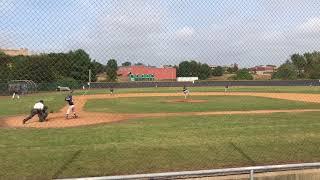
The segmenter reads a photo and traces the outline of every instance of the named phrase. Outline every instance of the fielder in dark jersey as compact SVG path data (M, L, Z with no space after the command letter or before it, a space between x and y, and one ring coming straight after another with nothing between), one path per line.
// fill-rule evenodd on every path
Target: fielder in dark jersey
M113 87L111 87L110 90L110 95L113 95L114 91Z
M69 119L69 114L71 113L73 114L73 118L77 118L78 116L76 115L74 101L73 103L72 90L71 93L65 98L65 102L66 100L68 104L68 109L66 115L66 119Z
M185 98L186 100L188 95L189 95L189 91L186 86L183 86L183 91Z
M21 92L21 88L19 87L15 87L13 90L12 100L13 98L14 100L16 96L18 100L19 99L20 99Z

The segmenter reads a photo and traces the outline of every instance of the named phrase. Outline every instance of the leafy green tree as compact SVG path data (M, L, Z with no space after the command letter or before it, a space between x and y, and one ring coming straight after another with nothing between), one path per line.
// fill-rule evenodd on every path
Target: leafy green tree
M239 69L237 64L235 64L231 67L228 67L227 70L228 73L234 73L238 71Z
M220 66L218 66L212 70L212 75L215 76L222 76L224 73L224 68Z
M95 80L96 75L99 71L103 71L100 64L96 62L92 62L88 54L83 50L80 49L75 51L71 51L67 53L54 53L44 54L29 56L21 56L11 57L13 62L11 66L12 68L12 78L17 79L28 79L32 80L36 82L56 82L61 79L70 78L75 80L79 82L88 82L88 69L94 69L92 76L93 76L92 80Z
M93 62L92 60L91 67L92 71L94 69L97 74L103 73L105 70L105 66L102 64L94 60Z
M48 82L53 82L56 80L54 72L52 68L53 67L48 66L50 59L45 59L43 55L39 55L41 56L29 56L25 57L25 60L15 63L13 67L14 75L14 79L25 79L32 80L37 83Z
M188 61L184 61L180 63L178 67L178 76L181 77L190 77L191 75L190 76L191 68L190 63Z
M298 78L298 71L297 69L292 62L288 61L287 62L283 64L278 68L277 72L274 73L272 77L274 79L290 80L294 80Z
M211 68L206 64L199 64L199 76L198 76L200 80L204 80L209 78L211 75Z
M200 73L200 71L201 63L195 62L197 61L191 60L193 61L190 61L189 65L191 70L190 72L190 76L193 77L198 77Z
M127 67L127 66L131 66L132 64L133 63L127 61L123 63L122 62L122 66Z
M91 61L90 57L89 56L84 50L80 49L77 50L73 52L72 51L69 53L70 59L72 63L72 66L70 70L71 71L70 74L72 76L69 76L81 82L85 82L88 81L88 72L90 67Z
M43 56L47 56L46 58L50 59L50 65L53 69L55 73L56 79L60 79L64 77L71 77L72 67L72 63L73 63L70 57L71 56L71 52L67 53L52 53L41 55Z
M237 71L235 76L234 77L235 80L253 80L253 77L250 73L248 69L242 69Z
M6 55L2 52L0 52L0 83L2 83L6 82L10 79L11 73L12 61L9 56Z
M304 69L304 73L307 78L314 79L319 79L320 77L320 72L319 74L320 68L320 52L314 51L316 52L310 53L306 53L305 52L304 57L306 61L306 64Z
M96 79L96 74L100 73L105 71L105 67L101 64L95 61L91 61L90 57L82 48L77 50L68 52L69 53L53 53L36 55L28 56L13 56L15 57L8 56L3 53L0 53L0 81L5 82L9 80L16 79L25 79L32 80L37 83L48 83L60 81L65 79L70 80L77 81L77 83L84 82L88 82L88 70L92 68L92 80L95 81Z
M133 65L140 66L144 66L144 64L140 62L136 63Z
M302 54L304 55L296 54L291 55L290 60L288 60L283 64L279 67L278 72L277 72L273 74L273 78L282 79L295 79L300 78L315 79L319 79L320 77L320 52L315 51L311 53L309 52Z
M311 69L310 67L307 72L308 78L311 79L320 79L320 64L318 63L314 63Z
M65 77L69 77L74 79L80 82L87 82L88 80L88 73L89 69L95 69L93 70L92 71L92 77L95 77L98 72L98 67L97 63L93 61L91 62L90 56L83 50L79 49L74 51L70 51L67 53L52 53L45 55L47 56L51 59L50 63L56 73L57 79L60 79ZM94 80L94 78L91 79Z
M179 77L199 77L199 79L203 80L208 78L211 74L211 68L206 64L202 64L193 60L191 61L185 61L181 62L177 68L177 73Z
M117 61L114 59L110 59L107 64L106 68L107 78L108 81L116 81L117 77L117 72L118 68Z
M236 64L234 64L233 69L234 72L237 72L239 69L238 65Z
M298 70L298 77L302 78L303 76L304 78L304 69L307 64L306 60L305 60L304 56L303 56L299 54L294 54L291 56L291 60L293 64Z
M91 82L93 82L97 81L97 75L105 72L106 68L104 65L94 60L93 60L90 65L91 75Z
M196 62L196 61L191 60L193 61L184 61L179 64L179 71L178 73L180 77L198 77L200 74L200 70L201 64Z

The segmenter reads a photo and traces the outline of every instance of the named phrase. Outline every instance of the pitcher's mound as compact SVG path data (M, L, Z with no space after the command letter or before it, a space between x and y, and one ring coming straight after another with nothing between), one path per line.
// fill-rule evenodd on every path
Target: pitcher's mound
M203 103L208 101L206 100L200 100L186 99L176 99L172 100L169 100L165 102L174 103Z

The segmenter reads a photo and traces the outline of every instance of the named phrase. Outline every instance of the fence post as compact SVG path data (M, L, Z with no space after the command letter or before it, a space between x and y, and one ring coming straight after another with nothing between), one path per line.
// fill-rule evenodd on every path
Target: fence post
M250 180L254 180L254 170L252 170L254 169L250 170Z
M91 69L89 69L88 80L89 81L88 83L88 87L90 90L91 86Z

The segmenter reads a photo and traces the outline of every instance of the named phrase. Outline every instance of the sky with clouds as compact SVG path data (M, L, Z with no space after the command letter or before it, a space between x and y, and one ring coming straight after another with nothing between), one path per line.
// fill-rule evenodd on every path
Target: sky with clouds
M195 60L214 65L220 65L236 63L243 67L264 64L282 64L292 53L302 53L308 51L320 51L320 0L223 0L130 0L61 0L57 1L47 0L0 0L0 47L9 48L27 48L34 52L64 52L81 48L87 51L93 59L103 63L112 58L116 59L120 63L125 61L140 62L151 65L176 64L184 60Z

